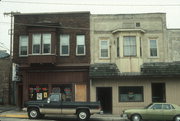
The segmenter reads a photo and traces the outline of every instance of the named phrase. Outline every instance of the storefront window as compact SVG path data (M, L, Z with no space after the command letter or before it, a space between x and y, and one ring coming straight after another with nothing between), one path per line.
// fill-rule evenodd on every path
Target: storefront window
M143 87L141 86L130 86L126 87L119 87L119 102L143 102L144 98L143 100L144 97L143 96Z
M48 98L48 85L30 85L29 88L29 99L32 100L43 100L47 98Z
M53 85L52 88L52 93L61 93L62 101L72 101L72 85L64 84L62 85Z

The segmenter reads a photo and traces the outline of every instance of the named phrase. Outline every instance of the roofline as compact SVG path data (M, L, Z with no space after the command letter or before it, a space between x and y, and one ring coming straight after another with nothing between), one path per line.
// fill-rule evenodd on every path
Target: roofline
M119 13L115 14L90 14L92 15L96 15L94 16L98 15L102 16L107 15L137 15L150 14L163 14L163 15L167 13L164 12L156 12L152 13L125 13L117 14Z
M90 11L71 11L69 12L44 12L40 13L42 12L38 13L16 13L12 14L15 16L22 15L37 15L50 14L73 14L86 13L90 14Z

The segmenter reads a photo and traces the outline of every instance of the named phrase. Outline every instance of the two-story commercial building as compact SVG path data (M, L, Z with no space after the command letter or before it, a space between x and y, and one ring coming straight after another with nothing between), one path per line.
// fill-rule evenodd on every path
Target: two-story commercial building
M91 101L100 100L102 104L103 109L105 113L121 114L124 109L133 108L141 108L153 102L167 102L174 103L180 105L179 101L180 93L180 89L178 88L180 85L180 64L176 62L178 57L179 52L179 45L178 30L167 30L166 25L166 14L162 13L145 13L143 14L103 14L91 15L91 62L90 73ZM173 46L177 46L175 50ZM178 54L174 55L175 52Z
M58 92L62 93L64 100L75 101L86 101L90 99L89 82L89 76L90 54L90 12L66 12L64 13L40 13L20 14L14 15L14 37L13 60L14 63L18 64L19 69L18 76L20 77L17 83L18 106L21 106L24 101L33 100L42 100L47 98L50 93L54 92Z

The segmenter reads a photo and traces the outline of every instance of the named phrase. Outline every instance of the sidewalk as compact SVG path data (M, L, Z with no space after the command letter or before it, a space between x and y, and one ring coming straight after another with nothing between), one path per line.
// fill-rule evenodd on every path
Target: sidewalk
M28 118L27 112L23 111L21 111L16 107L1 107L0 105L0 110L3 112L0 112L0 117L4 117L17 118ZM91 119L93 119L107 121L117 121L124 120L118 115L113 115L107 114L109 115L103 114L104 115L97 114L95 114L91 116ZM68 117L67 115L66 117ZM3 109L5 110L2 110Z

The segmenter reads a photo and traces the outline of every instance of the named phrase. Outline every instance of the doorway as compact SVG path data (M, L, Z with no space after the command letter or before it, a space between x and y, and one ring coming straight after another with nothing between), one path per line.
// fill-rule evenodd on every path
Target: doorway
M96 90L96 95L97 93L96 97L97 101L100 101L101 103L102 109L105 114L112 114L112 87L97 87Z
M165 87L165 83L153 83L151 84L152 90L152 102L166 102L166 92L165 89L166 91Z

